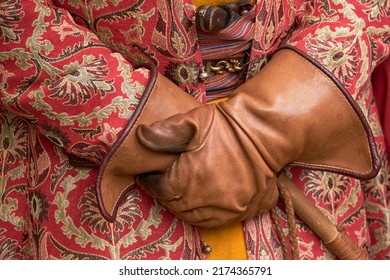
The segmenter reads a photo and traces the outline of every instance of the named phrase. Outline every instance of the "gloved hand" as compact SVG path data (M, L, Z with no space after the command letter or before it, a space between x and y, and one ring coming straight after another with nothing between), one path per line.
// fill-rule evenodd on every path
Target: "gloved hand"
M236 90L234 96L228 100L217 104L211 104L198 107L187 113L177 115L150 125L140 125L137 130L137 136L140 143L152 151L180 153L179 157L166 172L142 174L136 177L136 182L177 216L192 224L204 227L216 227L225 225L238 220L243 220L270 209L276 204L278 198L277 175L287 164L292 163L299 166L341 173L359 178L371 178L378 172L379 163L374 144L369 142L371 133L364 118L360 118L361 113L347 92L343 92L324 72L300 55L291 50L279 50L258 74Z

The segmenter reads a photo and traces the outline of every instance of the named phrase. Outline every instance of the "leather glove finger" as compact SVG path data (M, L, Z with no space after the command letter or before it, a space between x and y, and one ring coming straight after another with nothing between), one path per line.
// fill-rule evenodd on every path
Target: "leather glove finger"
M135 179L137 184L142 187L147 193L158 200L165 205L170 202L180 200L181 196L171 187L166 183L166 174L154 173L147 173L143 174L137 175Z
M182 114L180 114L163 121L157 122L149 126L141 124L137 129L137 137L140 143L144 146L150 150L160 152L178 153L183 152L186 150L188 144L194 136L195 130L193 126L186 122L181 118Z
M167 178L169 175L169 170L168 173L160 174L143 174L136 177L137 184L143 187L146 192L157 199L161 204L165 206L176 216L184 221L197 226L206 227L220 227L229 223L233 220L240 220L239 217L242 216L242 211L238 211L225 206L224 207L217 205L219 198L218 196L203 198L201 194L198 196L198 200L205 201L209 201L205 205L201 203L202 206L198 207L199 204L193 200L193 196L186 191L185 185L181 187L181 193L180 190L180 186L176 185L173 188L172 185L167 185Z

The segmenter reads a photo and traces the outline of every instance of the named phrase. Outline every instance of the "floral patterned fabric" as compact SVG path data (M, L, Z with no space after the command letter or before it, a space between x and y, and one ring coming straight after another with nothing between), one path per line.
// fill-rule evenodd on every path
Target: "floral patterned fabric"
M176 218L139 188L134 188L120 206L116 223L109 223L101 216L97 206L95 188L98 168L74 167L69 158L74 157L99 165L130 120L150 80L150 71L140 65L149 62L155 64L158 70L198 100L205 101L205 85L198 77L203 67L197 39L197 32L192 20L196 11L190 0L108 0L104 1L30 0L0 0L0 172L0 259L205 259L197 229ZM254 40L251 52L247 78L253 77L267 63L273 53L282 47L292 48L319 64L349 92L370 124L383 163L379 174L372 180L362 181L336 174L287 167L286 171L308 197L336 224L343 226L352 238L375 258L390 259L390 172L381 128L370 82L371 72L389 55L390 27L389 1L341 0L310 1L258 0L257 4ZM244 222L248 255L249 259L272 259L283 258L279 241L269 212ZM308 228L298 218L298 239L301 259L326 259L334 257ZM282 202L275 208L281 222L284 226L286 217Z

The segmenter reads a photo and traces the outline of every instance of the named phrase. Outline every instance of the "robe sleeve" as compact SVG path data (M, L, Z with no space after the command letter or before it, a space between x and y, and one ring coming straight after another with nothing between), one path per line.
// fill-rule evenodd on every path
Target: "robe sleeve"
M95 164L99 164L122 133L136 109L152 78L152 72L145 68L136 69L119 54L111 51L92 33L74 22L71 15L65 10L56 8L47 1L9 1L1 3L6 7L0 34L0 110L17 115L27 121L31 127L71 155Z

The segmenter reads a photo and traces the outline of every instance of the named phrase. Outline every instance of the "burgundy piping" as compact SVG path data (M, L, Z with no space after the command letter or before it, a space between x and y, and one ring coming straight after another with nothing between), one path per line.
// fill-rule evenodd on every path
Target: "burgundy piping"
M146 65L141 67L147 68L150 71L151 75L149 83L148 83L137 107L135 110L123 132L119 138L114 144L104 159L99 169L96 185L96 192L99 209L102 215L107 221L111 222L115 222L116 215L121 201L123 200L127 193L131 190L131 186L128 186L121 194L116 204L112 214L113 215L109 214L104 206L101 193L101 184L104 171L108 163L115 152L120 146L126 138L132 129L138 118L143 110L154 87L156 82L158 71L154 65Z
M343 94L355 112L361 122L366 133L367 138L369 145L371 154L372 170L366 174L362 174L351 170L347 170L339 168L333 167L317 166L308 164L300 163L292 163L288 165L304 168L309 168L314 170L323 171L327 171L340 174L350 176L362 180L368 180L374 178L378 173L380 169L381 165L381 161L377 151L376 144L373 135L372 131L366 118L360 107L337 78L325 67L313 58L308 55L299 49L291 46L285 46L277 50L289 49L295 52L307 60L319 69L330 78L333 82Z

